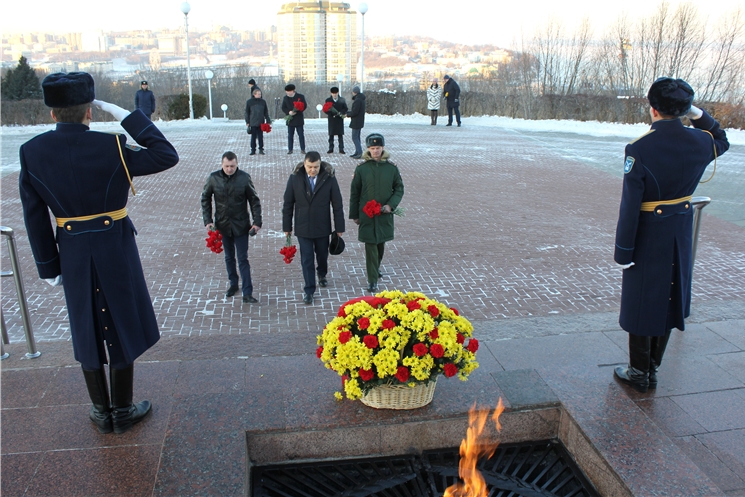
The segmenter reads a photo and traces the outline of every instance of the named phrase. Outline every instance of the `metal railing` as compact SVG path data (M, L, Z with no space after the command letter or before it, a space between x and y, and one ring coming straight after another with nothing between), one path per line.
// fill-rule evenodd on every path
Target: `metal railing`
M691 198L691 204L694 210L692 248L692 268L694 267L695 263L700 227L702 212L703 208L711 202L711 198L702 196L701 196Z
M5 277L12 276L14 279L19 306L21 313L28 352L26 354L26 358L36 358L40 356L42 352L37 351L34 337L30 322L28 309L15 243L14 233L12 228L0 226L0 233L7 238L8 249L11 265L11 270L0 272L0 277ZM9 356L4 350L4 344L9 344L4 317L0 311L0 318L2 321L2 350L0 350L1 358L4 359Z

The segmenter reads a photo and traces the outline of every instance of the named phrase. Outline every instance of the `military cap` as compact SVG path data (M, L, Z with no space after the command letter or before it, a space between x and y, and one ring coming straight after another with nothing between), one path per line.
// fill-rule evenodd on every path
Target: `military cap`
M286 85L284 90L287 91L294 91L296 88L294 84L289 84L287 85Z
M329 253L332 255L339 255L344 251L345 247L345 243L342 237L339 237L335 230L331 235L329 247Z
M339 88L334 86L330 88L330 93L339 93Z
M366 147L377 146L385 146L385 142L384 138L381 134L377 133L373 133L366 137Z
M681 79L675 79L668 77L663 77L657 79L651 86L647 96L650 106L665 116L680 117L686 115L689 111L691 107L694 95L694 91L688 83Z
M444 75L443 79L448 80L446 79L450 79L450 77L447 73L446 75Z
M143 80L142 82L141 80L141 85L147 85L148 83L147 81Z
M94 81L90 74L83 72L72 72L68 73L54 73L45 77L42 83L43 96L45 105L52 108L66 108L88 103L92 102L95 98Z

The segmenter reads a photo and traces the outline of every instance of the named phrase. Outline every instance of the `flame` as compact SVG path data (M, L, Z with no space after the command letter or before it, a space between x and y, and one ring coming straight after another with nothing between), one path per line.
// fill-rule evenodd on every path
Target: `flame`
M459 475L462 480L447 488L443 497L487 497L488 490L485 480L476 467L478 460L482 457L488 458L493 455L499 443L481 439L490 410L477 410L475 402L469 411L469 426L466 437L461 443L460 448ZM500 397L491 418L495 423L497 431L501 431L501 424L498 419L505 408Z

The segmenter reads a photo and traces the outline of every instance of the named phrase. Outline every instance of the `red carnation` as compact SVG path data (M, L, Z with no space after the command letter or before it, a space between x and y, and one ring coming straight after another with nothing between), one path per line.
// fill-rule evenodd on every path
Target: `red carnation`
M305 109L305 104L301 101L298 100L293 103L293 105L296 111L301 112L303 112Z
M283 257L285 263L290 264L297 252L296 246L292 245L292 239L290 234L286 238L285 246L281 248L279 252Z
M214 253L219 253L223 252L222 236L218 230L214 229L210 229L208 232L208 236L205 240L206 242L206 246Z
M333 102L327 102L323 105L322 110L324 113L328 113L333 106Z
M319 358L320 360L323 350L323 346L319 346L316 351L317 358Z
M397 370L396 377L401 383L405 383L409 378L410 373L408 368L404 366L399 366Z
M366 335L363 339L363 343L370 349L374 349L374 348L378 347L379 342L377 337L374 335Z
M435 338L436 340L439 336L438 328L436 327L429 333L429 337L434 340Z
M453 312L456 316L459 316L459 314L458 310L454 308L450 308L451 312L452 310Z
M459 344L463 344L465 340L465 336L463 334L459 333L457 333L457 343Z
M466 349L471 352L474 353L478 350L479 346L479 343L477 339L471 338L473 339L470 339Z
M374 373L371 369L367 370L363 369L359 369L359 377L364 381L368 381L374 378Z
M369 200L365 205L362 210L368 217L372 218L380 215L381 211L381 204L374 200Z
M411 301L406 304L406 305L410 313L411 312L421 308L421 305L416 301Z
M448 363L444 365L444 375L447 377L451 377L457 374L458 373L458 369L456 365L452 363Z
M344 331L339 334L339 342L342 344L346 344L351 339L352 333L348 331Z
M427 309L431 316L433 317L437 317L440 313L439 309L434 305L429 305Z
M347 380L348 382L349 376L345 374L341 378L342 382L342 386L343 388L345 384Z
M268 123L262 123L260 126L260 130L263 132L267 133L271 132L272 128L270 124Z
M391 329L395 327L396 325L394 321L390 319L385 319L382 323L382 328L387 329Z
M434 344L430 346L430 354L435 358L440 358L444 356L444 349L442 345L438 344Z
M364 330L368 328L370 323L370 322L369 318L365 317L361 317L357 322L359 329Z
M346 317L347 315L345 311L345 306L343 306L339 309L338 316L339 317Z
M413 346L413 351L417 357L421 357L427 354L428 353L428 349L426 345L422 343L418 343Z

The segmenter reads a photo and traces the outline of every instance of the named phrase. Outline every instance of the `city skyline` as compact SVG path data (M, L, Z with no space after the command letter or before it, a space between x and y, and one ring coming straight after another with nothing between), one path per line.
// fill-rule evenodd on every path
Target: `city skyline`
M419 35L450 42L468 44L491 44L503 48L520 48L521 38L528 39L550 19L557 20L570 31L587 16L596 35L624 14L632 20L652 15L662 1L628 0L622 4L607 4L593 0L570 0L560 3L548 0L534 0L525 8L526 4L486 2L474 0L460 3L458 8L446 10L444 2L422 4L392 0L373 0L366 2L370 9L364 18L366 36ZM51 0L38 0L34 5L34 18L28 16L28 4L5 2L0 19L0 29L4 33L35 32L58 33L98 30L115 31L178 29L183 26L184 17L180 10L181 1L157 1L145 4L119 4L115 14L104 10L99 0L78 0L74 12L60 12L59 3ZM189 21L190 30L207 30L216 25L224 25L236 30L259 30L277 24L277 14L285 0L238 4L221 0L192 0ZM740 4L740 0L722 0L717 3L718 11L711 13L710 3L703 0L679 1L667 1L672 10L684 2L693 5L701 15L708 15L710 22L716 22L721 16L734 11ZM360 2L349 2L352 10L357 11ZM443 10L436 10L439 3L443 4ZM358 17L358 30L362 23Z

